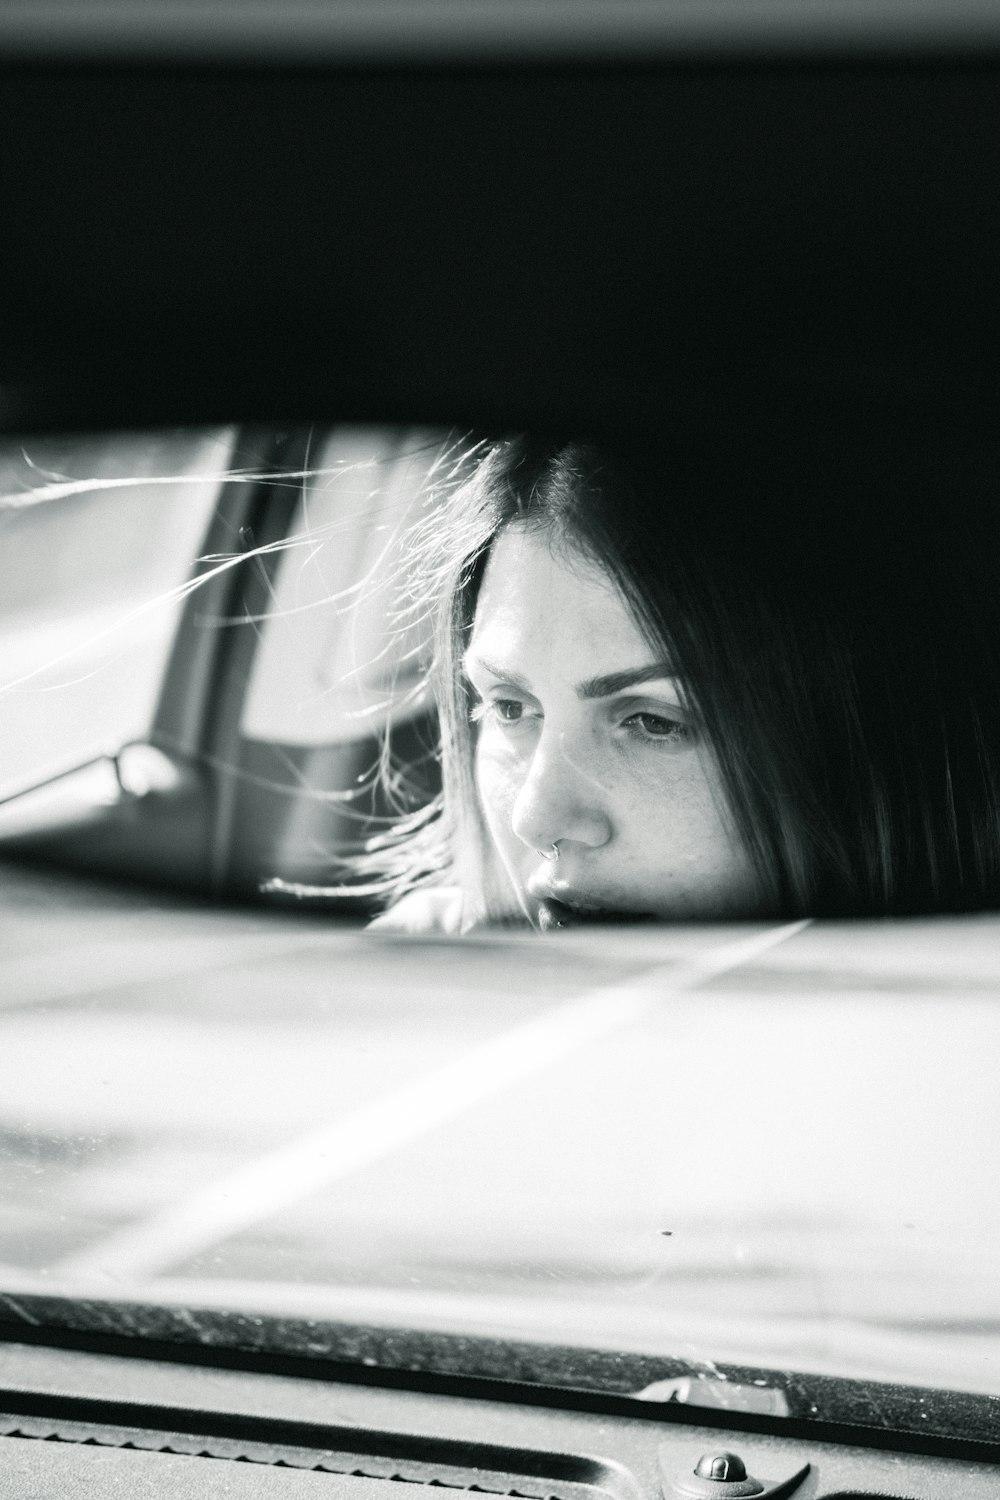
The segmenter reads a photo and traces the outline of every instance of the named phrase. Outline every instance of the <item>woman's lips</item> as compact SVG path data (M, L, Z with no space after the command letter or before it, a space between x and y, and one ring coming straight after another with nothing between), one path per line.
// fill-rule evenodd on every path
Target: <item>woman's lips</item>
M582 920L581 915L562 902L554 898L549 898L541 901L538 910L538 921L539 929L543 932L571 927Z
M650 915L564 900L549 896L541 900L538 909L538 926L541 931L559 930L590 923L633 923L651 920Z

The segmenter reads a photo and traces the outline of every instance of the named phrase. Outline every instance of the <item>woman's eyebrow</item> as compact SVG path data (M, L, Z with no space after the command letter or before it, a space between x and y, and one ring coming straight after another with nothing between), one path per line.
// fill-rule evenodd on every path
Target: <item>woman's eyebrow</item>
M657 662L648 665L590 678L576 685L576 693L582 699L588 700L611 696L637 684L663 679L677 679L680 675L669 662Z
M611 696L637 684L662 679L677 679L679 675L669 662L656 662L643 666L606 674L587 679L577 684L575 690L578 697L584 700L598 699ZM530 694L532 690L529 682L518 674L488 661L483 657L468 653L463 661L463 668L467 674L470 665L481 668L494 677Z

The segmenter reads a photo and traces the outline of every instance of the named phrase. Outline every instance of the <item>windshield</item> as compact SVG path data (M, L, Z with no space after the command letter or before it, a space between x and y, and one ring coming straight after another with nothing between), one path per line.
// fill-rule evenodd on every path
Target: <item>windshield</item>
M578 1351L573 1384L592 1384L600 1350L660 1359L664 1376L778 1389L797 1373L1000 1395L995 1281L999 918L947 878L928 897L927 862L859 893L835 858L804 860L806 821L785 808L786 843L746 834L754 796L736 772L765 740L766 713L741 718L742 760L715 728L741 686L724 665L707 689L700 633L723 614L687 609L688 632L664 633L629 593L643 567L621 539L614 567L567 500L593 490L591 450L543 450L439 430L340 427L265 442L229 432L11 446L0 542L14 582L5 597L0 879L5 908L0 1007L0 1291L11 1318L39 1318L35 1297L151 1304L181 1312L197 1340L213 1310L554 1344ZM35 792L105 756L117 791L67 822L60 804L23 819ZM711 555L732 584L719 632L731 644L742 556L732 536ZM830 662L852 639L816 630L788 659ZM762 699L783 680L773 652L755 668ZM919 713L932 740L938 701L928 686ZM957 718L951 730L953 788L963 775ZM829 823L847 849L861 813ZM899 763L926 767L900 730ZM672 532L675 548L705 537L694 525ZM902 815L883 786L883 824ZM911 669L893 646L897 682ZM850 868L875 870L871 849Z

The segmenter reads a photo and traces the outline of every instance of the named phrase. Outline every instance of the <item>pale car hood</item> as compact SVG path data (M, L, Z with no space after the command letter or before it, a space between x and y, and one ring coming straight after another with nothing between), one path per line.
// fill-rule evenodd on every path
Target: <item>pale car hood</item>
M1000 1291L995 1272L1000 1210L995 1189L1000 1130L995 1058L1000 1055L1000 919L992 916L870 924L587 929L552 935L484 934L456 941L378 936L331 918L205 906L6 866L0 882L6 908L0 978L0 1289L13 1298L47 1292L492 1335L682 1357L711 1375L717 1361L990 1392L1000 1392Z

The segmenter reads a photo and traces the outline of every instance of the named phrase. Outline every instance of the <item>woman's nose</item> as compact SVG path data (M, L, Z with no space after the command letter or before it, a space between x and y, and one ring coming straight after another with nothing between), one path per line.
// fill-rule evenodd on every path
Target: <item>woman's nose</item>
M567 743L565 735L542 731L513 806L512 830L521 841L535 849L545 849L556 843L575 843L596 849L609 841L612 826L601 781Z

